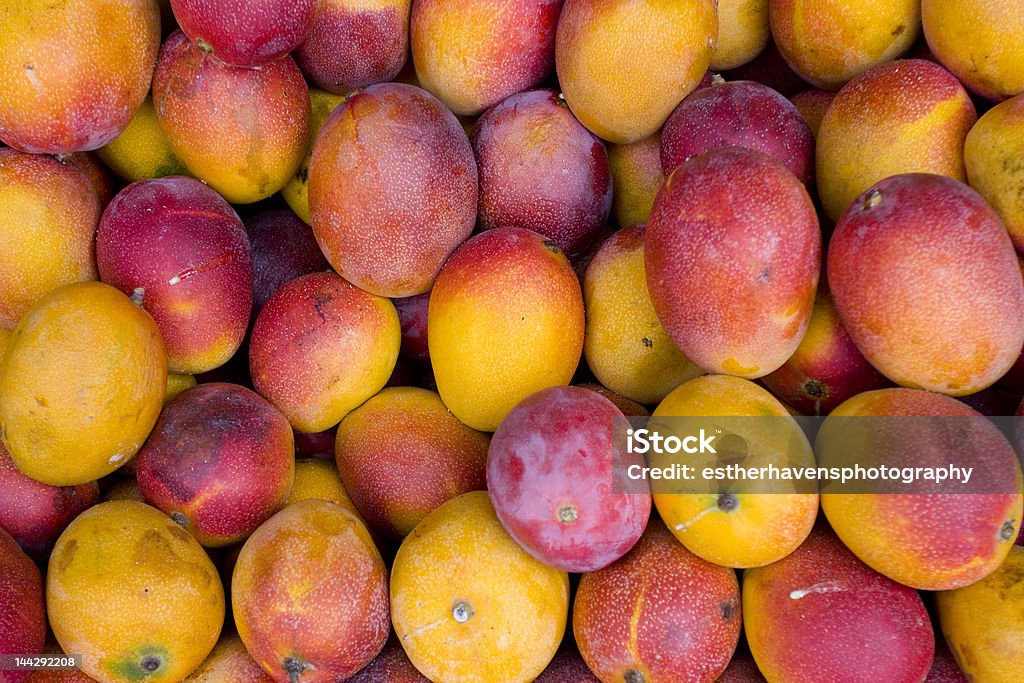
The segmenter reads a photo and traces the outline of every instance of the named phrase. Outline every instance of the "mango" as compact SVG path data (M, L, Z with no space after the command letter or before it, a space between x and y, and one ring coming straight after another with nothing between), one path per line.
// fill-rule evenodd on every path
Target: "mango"
M1024 547L1015 547L995 572L979 582L953 590L940 592L935 597L941 627L954 656L969 680L996 683L1009 683L1018 680L1024 667L1024 572Z
M245 335L252 307L253 279L251 247L244 226L232 207L210 187L192 178L172 177L136 182L120 192L102 217L95 241L100 279L130 296L136 296L143 308L155 318L167 347L169 368L175 373L202 373L219 367L235 354Z
M632 143L608 145L607 150L609 167L613 182L612 205L612 214L619 226L627 227L647 221L657 193L664 181L661 165L660 148L660 133L656 133L648 137Z
M0 528L0 571L4 579L0 586L0 653L7 654L34 655L42 652L47 631L47 621L44 606L42 577L38 568L21 550L13 538ZM4 683L26 683L29 671L4 671L3 676Z
M385 389L348 414L338 426L335 456L341 479L354 504L371 529L385 536L402 539L427 515L446 501L466 492L486 489L485 471L489 437L466 426L450 413L436 393L429 390L409 387L395 387Z
M130 182L176 175L188 175L188 169L175 155L166 136L162 130L151 98L147 97L137 110L129 123L119 135L96 152L107 167L121 178Z
M700 559L678 544L662 523L653 523L631 552L610 567L582 576L573 607L573 631L581 653L589 668L603 681L646 682L655 683L713 681L724 671L736 647L742 629L739 586L735 572Z
M314 147L309 179L309 202L314 233L329 262L340 275L357 286L379 296L407 297L428 291L442 265L454 249L471 234L476 219L478 171L469 140L455 116L430 94L410 85L390 83L370 87L349 98L328 117Z
M586 0L566 0L558 24L555 53L557 76L567 103L577 118L597 136L614 143L631 143L650 136L659 130L679 102L695 89L708 69L717 43L718 25L715 0L654 0L640 3L633 0L608 0L599 4Z
M197 381L194 375L188 374L172 373L168 372L167 386L164 399L165 404L181 393L197 385Z
M232 603L235 622L246 649L275 681L300 681L304 683L324 683L347 679L367 664L383 649L388 633L387 570L364 525L355 516L335 504L320 500L306 500L290 505L262 525L243 546L234 569L232 581Z
M484 229L508 226L526 227L555 241L564 252L573 256L583 249L606 222L611 208L612 184L605 145L578 122L555 90L534 90L513 95L487 111L474 125L472 143L480 174L479 225Z
M253 277L253 311L257 314L271 295L286 283L306 274L327 271L330 267L322 253L309 226L288 209L278 209L261 212L248 218L245 225L252 249Z
M817 138L821 123L828 108L837 94L830 91L814 88L809 88L794 95L789 98L807 123L813 136Z
M412 7L410 31L412 56L420 86L437 96L456 115L476 115L514 94L538 86L554 67L554 49L555 33L564 0L417 0Z
M243 541L263 522L284 506L292 487L294 474L294 445L291 429L285 417L265 400L250 390L235 385L213 382L188 390L166 406L152 433L137 458L137 476L140 488L147 501L169 515L206 547L220 547Z
M395 557L390 588L393 626L402 646L416 668L434 683L527 683L534 680L552 659L564 634L568 611L569 587L567 574L542 564L520 547L505 531L492 508L486 492L471 492L449 500L427 516L403 542Z
M773 0L769 4L769 17L772 34L780 51L794 71L810 84L823 89L835 91L852 79L875 66L896 59L911 48L921 31L921 8L917 0Z
M518 402L542 388L569 384L582 353L584 330L583 300L575 274L557 244L535 233L522 228L500 228L483 232L464 243L445 264L432 291L428 311L428 345L438 391L447 408L466 425L481 431L493 431Z
M999 101L1016 95L1024 91L1024 7L1011 0L961 0L954 2L939 0L921 0L921 13L925 37L929 48L936 58L971 90L992 101Z
M397 313L389 300L362 291L331 271L302 276L284 285L270 297L255 320L249 344L249 365L254 388L282 412L295 429L309 433L319 432L334 426L351 411L383 388L395 366L400 345L400 328Z
M780 162L758 151L739 148L720 148L693 159L674 171L658 194L644 237L644 258L648 288L656 312L670 339L692 362L705 371L756 379L778 369L798 347L810 318L821 259L821 236L815 209L802 183Z
M101 683L130 683L144 680L159 683L180 681L198 667L215 646L224 620L224 591L215 567L195 539L161 512L140 502L118 501L99 504L76 518L62 534L49 560L46 589L47 611L54 634L64 652L84 655L82 670Z
M193 175L207 183L231 203L242 204L256 202L277 192L293 177L309 148L310 95L300 70L289 56L254 69L229 66L200 48L179 31L167 38L162 47L153 80L153 102L159 122L175 155Z
M965 165L968 182L999 214L1018 252L1024 253L1024 198L1019 191L1024 166L1018 161L1024 153L1024 97L1015 97L993 107L980 118L967 135L964 150Z
M710 63L710 70L717 71L734 69L753 60L768 45L771 35L769 24L769 0L717 0L717 10L719 27L717 44Z
M743 615L746 638L759 669L769 683L811 683L821 681L915 683L924 679L932 663L935 641L927 611L918 593L876 573L856 558L826 526L818 526L801 547L777 563L744 572L742 586Z
M395 80L407 59L409 39L409 20L411 0L322 0L319 11L305 41L296 50L295 57L302 70L316 86L333 93L341 93L379 83Z
M95 234L101 210L98 198L85 175L77 168L48 157L21 153L9 148L0 148L0 328L12 329L27 309L39 299L61 285L98 279L94 251Z
M597 679L587 666L578 651L564 649L558 653L540 676L535 679L534 683L599 683L599 679Z
M368 665L353 677L346 680L346 683L380 683L384 681L388 683L431 683L413 665L400 644L396 638L392 637L388 641L381 653Z
M594 383L585 383L576 386L590 390L602 396L607 399L627 417L644 417L649 416L650 412L645 406L637 402L627 398L613 391L602 385Z
M310 224L312 220L309 205L309 175L312 156L313 146L325 122L330 115L352 92L346 91L342 94L336 94L316 89L311 89L310 94L311 103L310 136L310 143L308 153L293 176L280 191L282 196L288 205L305 223Z
M737 653L730 662L728 666L716 683L766 683L766 680L761 673L751 655L745 652L741 654Z
M832 220L837 221L856 198L877 182L889 176L907 173L934 173L962 181L965 177L963 147L968 132L977 120L976 112L968 94L952 75L936 64L918 59L909 59L884 64L862 74L842 89L828 108L818 130L816 153L816 178L822 206Z
M587 268L583 289L587 324L584 342L584 351L589 368L604 386L632 400L645 404L657 403L678 385L703 373L671 341L658 319L648 291L644 263L644 226L633 226L619 231L605 241Z
M414 296L393 300L402 327L402 338L400 352L401 358L412 363L423 364L429 363L429 350L427 333L428 315L430 292Z
M184 680L184 683L243 683L273 683L273 679L253 660L246 650L238 635L223 636L202 665Z
M160 41L160 16L155 0L71 0L59 3L48 0L3 0L0 10L4 17L4 30L0 36L0 140L23 152L54 154L95 150L110 142L126 127L148 92Z
M308 499L319 499L334 503L347 510L358 517L359 513L346 490L340 478L336 465L331 461L318 458L296 458L294 466L294 483L286 503L287 505Z
M883 179L856 200L837 225L828 249L828 283L843 325L868 362L899 385L961 396L989 387L1013 366L1024 341L1024 286L1012 243L998 216L973 189L951 179L930 174L906 174Z
M167 379L167 360L159 330L152 318L116 289L103 283L86 282L66 285L51 292L25 314L11 336L0 369L0 437L18 469L39 482L55 486L75 486L92 482L118 469L135 455L155 424L163 402Z

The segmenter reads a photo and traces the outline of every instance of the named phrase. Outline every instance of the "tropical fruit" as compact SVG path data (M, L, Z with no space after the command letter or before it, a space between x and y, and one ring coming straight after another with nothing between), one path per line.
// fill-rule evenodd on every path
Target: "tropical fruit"
M330 115L352 93L347 90L342 94L336 94L313 88L310 92L311 106L311 116L309 128L311 134L308 153L291 179L281 188L281 195L298 217L308 224L312 222L309 204L309 176L313 147L325 122Z
M769 0L718 0L717 5L718 25L718 41L710 63L710 69L714 71L730 70L751 62L767 45L771 37L769 22Z
M123 179L130 182L176 175L188 175L188 171L184 164L176 157L159 123L152 99L147 97L137 110L129 123L119 135L97 151L98 156L107 167Z
M280 209L261 212L247 219L245 225L252 249L253 287L253 309L257 314L270 296L286 283L306 274L327 271L330 267L320 250L310 227L291 211Z
M660 151L660 133L656 133L648 137L632 143L609 145L607 149L609 166L613 183L612 214L619 226L627 227L640 223L646 223L658 191L664 181L661 164Z
M21 550L9 533L0 528L0 602L0 653L7 655L33 655L41 652L46 638L46 617L44 605L42 577L38 568ZM6 683L25 683L30 671L0 671L0 678Z
M1019 176L1021 168L1017 160L1024 154L1024 137L1021 133L1024 125L1024 97L1016 97L997 105L984 114L971 129L966 138L964 150L965 167L968 181L999 214L1018 252L1024 252L1024 198L1019 191Z
M273 683L273 679L252 659L238 635L223 636L202 665L186 678L184 683L263 683Z

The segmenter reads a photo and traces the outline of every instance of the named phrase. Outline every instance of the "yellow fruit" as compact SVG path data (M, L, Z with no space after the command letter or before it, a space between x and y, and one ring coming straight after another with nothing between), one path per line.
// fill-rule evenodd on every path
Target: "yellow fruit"
M25 314L11 336L0 369L0 436L18 468L33 479L55 486L77 485L97 480L120 467L136 454L157 420L167 385L167 362L160 332L151 317L117 289L95 281L62 286L42 299Z
M959 589L936 593L936 600L941 627L952 652L969 680L981 683L1018 683L1024 670L1024 547L1015 546L996 572L981 581Z
M549 663L562 639L568 613L568 574L545 566L526 553L504 530L494 512L486 492L471 492L450 500L426 517L405 540L396 555L391 578L392 621L401 643L415 667L435 683L524 683L534 680Z
M1024 252L1024 194L1021 189L1024 172L1024 105L1024 94L1006 101L992 108L981 117L967 135L964 150L965 163L968 181L999 213L1018 252Z
M174 175L190 175L182 162L175 156L165 135L160 127L151 98L147 98L135 114L131 121L118 137L97 151L97 155L112 171L125 180L131 182Z
M221 639L204 663L186 679L184 683L273 683L273 679L252 659L238 635L231 635Z
M167 380L167 385L164 400L165 404L183 392L198 385L196 379L192 374L168 373Z
M643 404L657 403L678 385L703 373L676 348L659 322L648 292L643 259L643 226L634 226L619 231L605 242L588 267L583 288L587 324L584 347L587 363L601 384L626 397Z
M103 496L104 501L127 500L131 501L146 502L136 479L132 478L119 481L112 485Z
M312 153L310 149L295 175L280 191L282 196L295 214L308 224L312 224L308 199L308 176ZM310 122L311 142L315 142L318 133L329 115L333 112L335 108L346 100L351 93L343 95L336 94L316 89L310 90L312 108Z
M225 617L224 589L214 565L195 539L159 510L135 501L118 501L99 504L78 516L61 535L50 558L46 587L48 619L63 651L83 655L83 671L102 683L177 683L199 666L215 646Z
M719 26L718 43L711 60L710 68L714 71L722 71L736 68L754 59L766 46L770 38L769 17L769 0L718 0L718 16Z
M613 215L620 226L627 227L639 223L646 223L652 208L655 198L664 181L660 155L660 134L656 134L633 143L618 145L608 145L608 163L613 182Z
M318 499L332 502L344 508L357 517L361 518L342 483L336 466L333 461L311 458L296 460L295 465L294 483L286 505L309 499Z

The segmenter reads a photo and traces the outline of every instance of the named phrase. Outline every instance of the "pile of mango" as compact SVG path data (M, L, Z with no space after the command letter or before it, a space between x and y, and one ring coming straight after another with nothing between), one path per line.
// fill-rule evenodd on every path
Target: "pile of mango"
M1018 440L978 417L1024 413L1024 4L1004 0L0 0L0 682L412 683L712 683L1022 683L1024 672L1024 499ZM764 417L812 461L833 446L807 441L793 416L946 417L966 427L869 442L874 461L894 466L932 461L969 444L999 491L906 493L678 493L621 489L614 426L648 416ZM81 656L78 670L45 670L5 656Z

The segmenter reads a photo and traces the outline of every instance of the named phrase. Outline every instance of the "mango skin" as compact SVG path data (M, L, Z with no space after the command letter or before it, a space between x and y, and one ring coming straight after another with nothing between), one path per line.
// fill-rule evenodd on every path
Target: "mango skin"
M947 416L959 420L959 429L931 430L919 422L907 422L897 441L905 439L898 447L873 449L871 464L906 467L948 464L949 459L934 455L958 449L973 453L975 470L1001 485L1016 483L1016 492L985 492L976 485L963 494L930 492L907 495L881 493L822 494L822 508L833 529L846 546L873 569L902 584L922 590L951 590L979 581L996 570L1013 547L1024 511L1024 482L1016 453L995 426L981 419L980 414L953 398L919 390L892 388L859 394L837 407L819 431L815 449L819 462L859 437L877 443L874 430L853 428L852 416ZM834 433L827 430L833 418L843 419ZM881 422L880 430L893 423Z
M644 226L633 226L616 232L604 242L587 269L583 287L587 326L584 342L584 351L589 368L604 386L634 401L645 404L657 403L678 385L701 374L700 370L676 348L659 322L648 291L644 263Z
M979 582L954 590L937 593L936 600L939 620L943 633L957 662L970 680L994 683L1012 683L1018 680L1024 667L1024 547L1016 546L995 572Z
M305 667L300 680L310 683L332 683L355 674L381 651L387 638L389 615L386 568L363 523L354 515L335 504L321 500L310 499L291 504L262 525L242 547L232 575L232 606L237 630L249 653L276 681L289 681L285 667L291 664Z
M99 222L101 208L96 195L84 174L77 168L48 157L22 153L10 148L0 148L0 328L12 329L28 308L44 295L61 285L97 279L94 249L96 228Z
M711 71L720 71L734 69L753 60L767 45L771 38L769 22L769 0L717 0L719 25L718 42L710 64Z
M126 126L147 95L160 41L160 16L155 0L74 0L54 3L49 0L4 0L0 5L5 30L0 35L0 140L23 152L54 154L95 150L113 140Z
M662 169L660 154L660 133L656 133L636 142L618 145L614 144L608 146L608 161L613 183L612 204L612 215L619 226L624 228L647 221L657 193L665 179Z
M821 203L827 215L835 222L857 197L875 183L889 176L906 173L933 173L964 181L966 176L963 149L966 136L977 119L975 108L966 91L954 77L937 64L919 59L907 59L880 65L859 76L842 89L826 111L818 130L816 153L816 176Z
M533 683L600 683L599 679L592 673L578 652L570 649L564 649L553 657L551 662L541 675L535 679Z
M294 175L309 149L310 139L310 94L300 71L289 56L255 69L228 66L204 52L179 31L168 37L161 49L153 79L153 102L159 122L175 155L193 175L207 183L230 202L238 204L252 203L267 198L282 188Z
M390 83L372 86L350 97L328 117L314 147L309 179L309 202L314 233L329 262L342 277L370 293L389 297L407 297L428 291L446 258L473 230L477 213L478 170L468 138L455 116L428 92L406 84Z
M946 2L942 0L921 0L921 10L924 33L929 48L937 59L969 88L988 100L999 101L1016 95L1024 91L1024 7L1013 0L960 0L956 2Z
M971 129L966 138L964 152L967 178L970 185L981 194L1000 216L1018 252L1024 253L1024 198L1019 191L1024 170L1020 160L1024 154L1024 97L1017 96L995 106L985 113Z
M809 88L793 95L789 98L807 123L814 137L817 138L821 123L828 108L835 97L837 93L815 88Z
M828 263L829 286L841 319L852 340L872 365L897 384L959 396L970 394L990 386L1013 366L1024 342L1024 284L1011 240L994 210L974 190L949 178L928 174L907 174L884 179L855 201L840 220L829 244Z
M742 586L745 635L759 669L769 683L817 683L822 681L916 683L925 679L933 660L934 638L928 614L918 592L878 574L858 560L825 525L820 525L797 551L774 564L744 572Z
M630 143L652 135L661 127L678 103L697 86L708 69L717 43L718 19L714 0L653 0L646 2L614 0L598 3L587 0L567 0L563 7L556 38L556 69L565 99L577 118L596 135L612 143ZM644 41L636 42L636 36L644 36Z
M0 652L18 654L37 654L42 652L47 631L47 623L44 605L43 582L39 569L6 531L0 529L0 591ZM25 683L29 676L29 671L9 672L3 674L3 683Z
M915 0L773 0L769 4L769 17L772 33L780 51L794 71L810 84L828 90L837 90L850 80L873 67L896 58L909 50L921 32L920 2Z
M573 607L573 631L584 660L602 681L636 681L693 683L716 681L727 665L739 640L742 622L738 581L734 572L701 559L678 544L662 523L654 521L631 552L611 566L582 576Z
M457 115L476 115L514 94L537 86L553 69L555 32L564 0L417 0L413 5L410 23L410 33L413 62L421 86L435 95Z
M336 94L316 89L311 89L310 94L311 104L310 137L308 153L291 180L289 180L281 190L281 195L290 208L307 224L311 224L312 220L309 204L309 176L313 147L326 120L335 109L351 95L351 91L346 91L342 94Z
M780 162L758 151L739 148L720 148L690 160L673 172L659 192L644 237L644 258L648 288L657 314L669 337L692 362L705 371L756 379L779 368L794 352L806 331L817 286L821 255L821 236L816 211L802 183Z
M273 683L273 679L250 657L238 635L223 636L208 657L199 668L186 678L183 683L222 683L228 681L235 683Z
M311 273L327 271L330 267L319 247L310 227L291 211L280 209L262 212L248 218L245 225L252 249L253 273L253 310L256 314L275 291L295 278Z
M463 422L479 431L494 431L508 412L524 398L544 388L568 384L574 374L582 352L585 323L582 297L577 277L557 244L523 228L497 228L472 237L453 254L440 273L431 294L428 311L428 346L438 391L446 406Z

